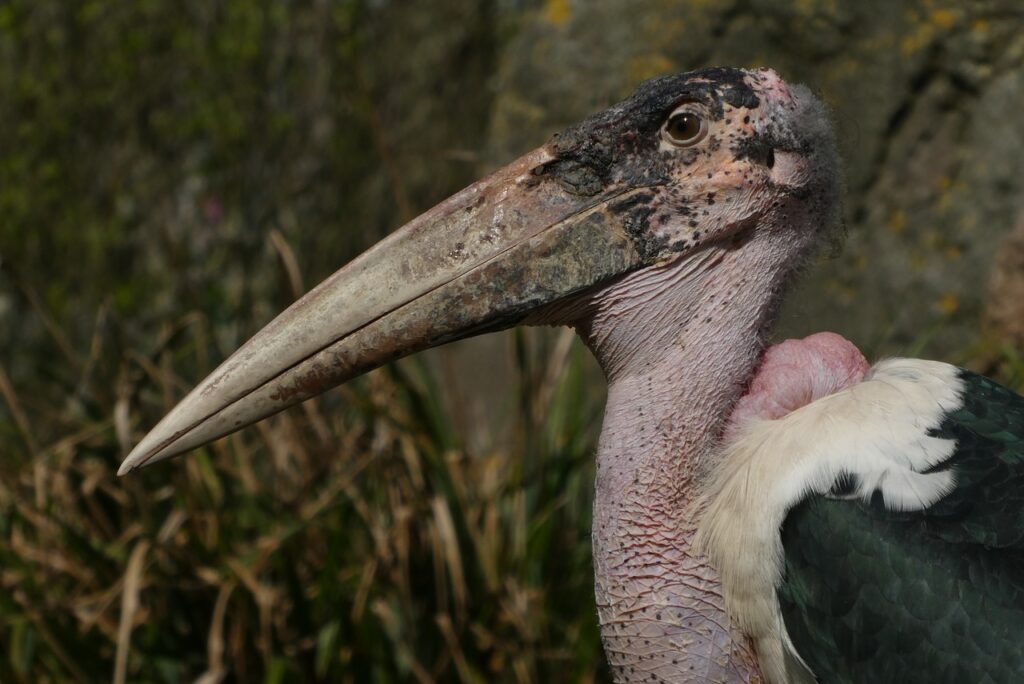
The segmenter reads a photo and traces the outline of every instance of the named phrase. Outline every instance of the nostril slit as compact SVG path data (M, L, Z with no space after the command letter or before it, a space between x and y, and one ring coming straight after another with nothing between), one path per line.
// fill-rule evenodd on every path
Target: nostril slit
M774 149L769 147L767 154L765 163L768 169L772 169L774 167L775 161Z

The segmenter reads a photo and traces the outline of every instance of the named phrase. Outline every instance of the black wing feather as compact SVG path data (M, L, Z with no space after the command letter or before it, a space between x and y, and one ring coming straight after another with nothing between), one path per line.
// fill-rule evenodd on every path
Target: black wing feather
M963 407L947 416L934 435L958 440L955 454L935 469L953 468L957 487L951 493L925 511L905 514L886 511L879 496L869 504L813 497L793 509L784 524L785 580L778 593L785 622L794 646L822 682L909 683L1024 682L1024 397L970 371L960 372L965 387Z

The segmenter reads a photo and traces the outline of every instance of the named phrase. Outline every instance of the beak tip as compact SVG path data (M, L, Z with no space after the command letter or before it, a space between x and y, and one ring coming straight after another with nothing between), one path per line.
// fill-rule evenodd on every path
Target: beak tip
M118 469L117 474L120 477L167 457L167 455L162 457L158 456L160 450L154 451L150 434L135 446L125 458Z
M148 459L144 459L140 449L138 448L141 444L137 445L122 462L117 472L117 476L121 477L143 466L147 463Z
M188 451L197 446L222 435L224 433L212 433L190 427L195 421L194 416L181 412L182 404L179 404L154 427L134 446L123 460L117 472L119 477Z

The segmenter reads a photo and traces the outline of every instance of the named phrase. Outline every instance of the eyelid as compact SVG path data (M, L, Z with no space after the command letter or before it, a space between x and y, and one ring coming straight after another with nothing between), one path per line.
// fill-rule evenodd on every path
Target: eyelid
M690 112L701 115L706 114L706 108L702 102L698 100L688 100L684 99L676 103L666 116L666 120L670 118L674 115L681 112Z

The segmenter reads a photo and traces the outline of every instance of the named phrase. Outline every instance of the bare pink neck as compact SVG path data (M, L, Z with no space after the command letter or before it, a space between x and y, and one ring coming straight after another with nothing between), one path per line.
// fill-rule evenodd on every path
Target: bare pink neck
M670 266L624 279L593 304L598 311L578 329L601 363L609 379L609 394L599 446L593 536L597 600L605 650L618 682L742 682L761 681L751 645L728 624L716 571L691 548L696 524L688 507L698 496L707 458L757 362L763 333L780 289L784 270L757 275L758 282L749 281L745 250L708 252L707 263Z

